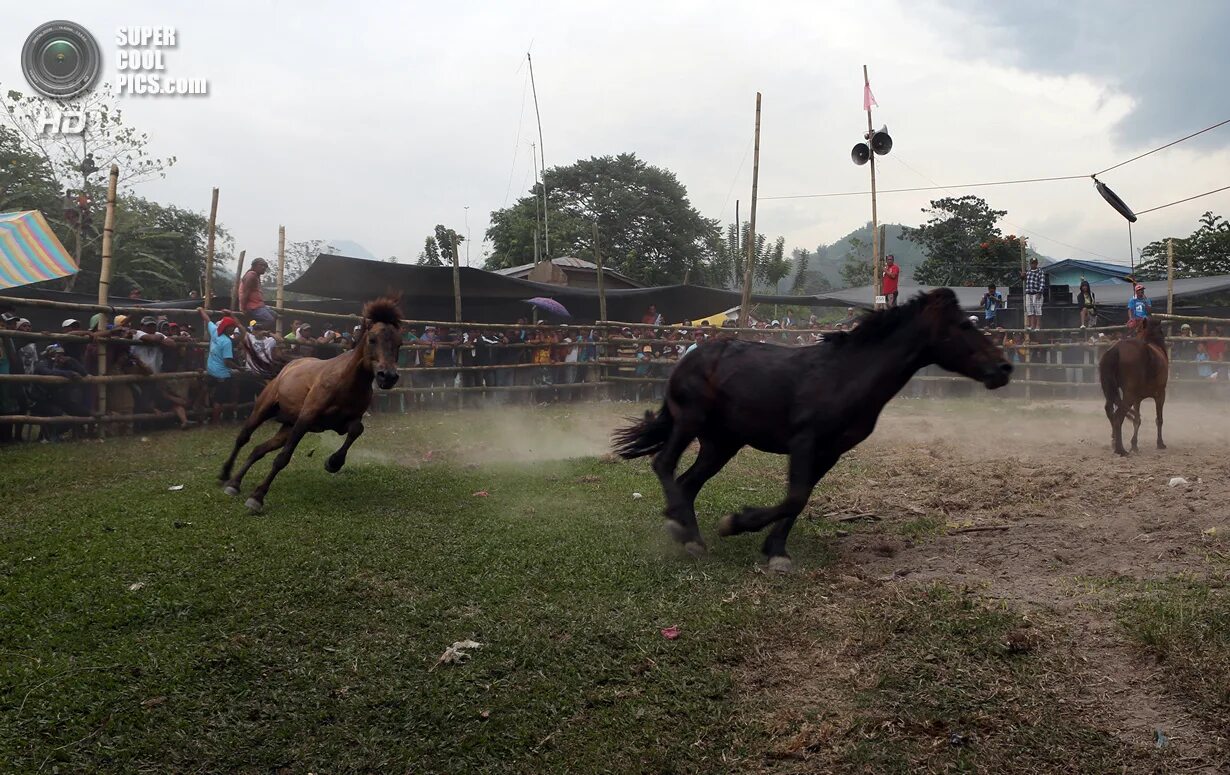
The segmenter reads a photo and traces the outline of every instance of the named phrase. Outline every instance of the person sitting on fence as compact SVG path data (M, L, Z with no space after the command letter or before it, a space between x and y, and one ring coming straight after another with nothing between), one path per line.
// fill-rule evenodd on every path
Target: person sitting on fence
M1134 287L1134 297L1127 302L1128 318L1127 323L1130 329L1135 329L1140 321L1148 318L1152 307L1151 300L1145 296L1145 286L1137 283Z
M198 308L198 312L206 326L210 342L206 368L206 381L209 391L212 410L211 422L216 423L220 420L223 406L236 404L234 374L240 367L234 357L234 346L230 335L237 329L237 321L227 314L216 324L210 320L208 312L203 308Z
M1080 328L1086 328L1096 324L1096 302L1095 295L1087 279L1081 277L1077 298L1080 313Z
M240 311L244 317L254 319L272 329L276 321L276 315L265 303L261 289L261 283L262 275L269 269L265 258L257 257L241 279L239 293Z

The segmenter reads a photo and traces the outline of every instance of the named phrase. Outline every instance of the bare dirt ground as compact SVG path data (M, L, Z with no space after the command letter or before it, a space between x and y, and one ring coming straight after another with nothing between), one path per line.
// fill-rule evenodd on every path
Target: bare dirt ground
M1079 666L1079 679L1061 693L1088 718L1132 746L1152 747L1161 729L1177 753L1164 772L1226 772L1230 724L1204 713L1168 683L1159 666L1131 645L1118 628L1105 591L1117 584L1178 577L1226 581L1230 544L1230 412L1191 405L1168 405L1165 429L1168 450L1156 450L1152 404L1146 404L1140 452L1124 460L1109 452L1109 425L1094 402L1031 404L1004 401L938 402L899 400L889 408L875 434L828 477L830 487L814 496L806 519L840 522L836 564L816 579L833 583L832 596L863 595L872 590L935 581L974 588L982 596L1058 624L1043 633ZM859 662L840 641L806 648L792 643L783 658L766 660L747 677L749 692L779 692L782 709L841 702L832 684L859 680ZM842 612L823 603L797 614L831 626ZM788 757L770 770L809 771L809 766ZM921 536L901 527L930 519L931 534ZM1170 487L1171 477L1183 477L1191 483Z

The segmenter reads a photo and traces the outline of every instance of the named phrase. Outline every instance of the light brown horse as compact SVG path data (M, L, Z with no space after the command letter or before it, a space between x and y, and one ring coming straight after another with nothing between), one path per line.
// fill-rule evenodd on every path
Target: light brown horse
M1167 448L1162 439L1163 413L1169 367L1166 345L1161 323L1150 319L1141 319L1137 326L1136 336L1120 340L1103 355L1099 363L1099 374L1105 400L1105 411L1112 428L1112 444L1115 454L1128 455L1122 443L1122 426L1124 419L1130 418L1134 425L1130 451L1138 451L1138 434L1141 423L1141 404L1145 398L1153 398L1156 407L1157 449Z
M261 511L268 490L274 478L289 462L299 441L308 433L330 431L347 435L343 445L326 460L325 470L334 474L344 465L349 448L364 431L362 419L371 402L373 380L382 389L391 389L398 382L397 359L401 341L400 324L401 316L397 299L382 298L368 303L364 308L362 330L352 350L330 359L302 358L292 361L262 391L250 416L241 430L220 475L226 494L238 496L243 477L253 464L272 451L281 449L266 477L247 500L245 505L252 511ZM240 450L260 425L275 417L282 426L272 437L253 449L246 462L232 478L231 471Z

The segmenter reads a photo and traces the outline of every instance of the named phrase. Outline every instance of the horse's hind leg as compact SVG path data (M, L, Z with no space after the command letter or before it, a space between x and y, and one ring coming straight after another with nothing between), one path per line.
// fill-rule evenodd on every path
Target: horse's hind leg
M1157 449L1162 450L1167 449L1162 437L1163 417L1163 408L1165 401L1165 394L1161 393L1155 397L1157 436Z
M256 429L277 413L277 404L275 400L268 403L257 406L241 428L236 438L234 446L221 471L219 479L224 482L228 482L231 478L232 469L239 452L250 440ZM227 493L237 496L237 492L233 493Z
M682 491L675 479L675 471L681 456L695 436L685 430L680 422L676 421L664 446L653 458L652 467L662 486L666 502L664 513L668 517L667 527L676 541L685 544L690 551L697 552L703 551L703 544L700 540L693 517L690 531L682 515L687 510Z
M286 442L275 459L267 476L255 489L245 503L248 508L254 512L259 511L263 508L264 500L275 477L289 462L298 444L311 426L311 420L302 416L289 432Z
M238 495L244 477L253 465L269 453L283 447L290 435L290 427L284 425L270 438L253 449L247 460L233 477L226 482L225 492L230 495Z
M1130 449L1133 453L1138 451L1138 435L1141 424L1141 406L1143 398L1134 404L1132 412L1133 432Z
M330 473L335 473L339 471L345 463L348 450L354 442L364 432L364 426L360 420L356 420L348 427L347 436L342 446L327 459L325 465L325 470Z

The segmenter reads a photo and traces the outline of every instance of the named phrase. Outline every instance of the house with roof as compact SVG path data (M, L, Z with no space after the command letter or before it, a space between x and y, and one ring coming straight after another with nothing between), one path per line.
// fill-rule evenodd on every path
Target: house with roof
M1102 262L1072 259L1063 259L1041 267L1046 274L1050 285L1068 285L1077 288L1082 279L1088 280L1091 286L1128 283L1132 270L1130 266Z
M495 273L507 277L554 285L577 288L597 288L597 264L573 256L564 256L545 261L496 270ZM608 289L632 289L645 286L620 273L604 267L603 272L604 286Z

